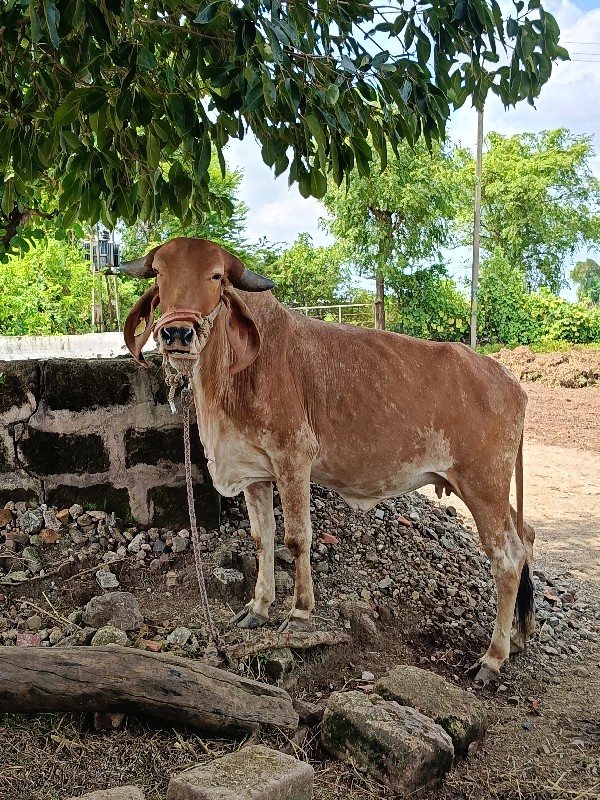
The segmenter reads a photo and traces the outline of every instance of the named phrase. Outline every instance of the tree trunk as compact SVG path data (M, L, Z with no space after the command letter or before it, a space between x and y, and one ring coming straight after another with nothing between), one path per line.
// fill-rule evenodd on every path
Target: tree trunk
M243 736L263 725L270 725L294 731L298 726L298 718L288 694L279 688L241 677L229 672L199 662L165 654L158 654L113 645L105 647L23 648L0 646L0 713L28 713L76 711L125 712L144 713L163 722L182 724L213 732L218 735Z
M381 330L385 330L385 307L384 303L385 295L385 285L384 278L381 272L377 271L375 278L376 283L375 300L375 328Z

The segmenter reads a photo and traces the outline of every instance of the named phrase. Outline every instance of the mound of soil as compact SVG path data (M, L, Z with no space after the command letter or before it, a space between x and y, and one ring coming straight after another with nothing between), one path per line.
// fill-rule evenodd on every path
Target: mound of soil
M551 386L558 386L568 388L578 388L597 385L600 381L600 351L588 348L576 348L564 351L545 353L534 353L528 346L520 346L512 350L504 348L490 356L502 363L516 375L522 381L540 381Z

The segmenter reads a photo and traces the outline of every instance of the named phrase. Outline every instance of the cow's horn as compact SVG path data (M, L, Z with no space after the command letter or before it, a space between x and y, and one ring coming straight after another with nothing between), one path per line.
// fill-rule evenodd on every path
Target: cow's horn
M117 269L119 272L135 278L152 278L156 276L156 273L152 266L152 258L150 258L151 253L147 256L130 261L120 263Z
M275 285L273 281L265 277L246 268L245 267L239 279L234 282L232 282L235 287L244 291L255 292L259 292L272 289Z

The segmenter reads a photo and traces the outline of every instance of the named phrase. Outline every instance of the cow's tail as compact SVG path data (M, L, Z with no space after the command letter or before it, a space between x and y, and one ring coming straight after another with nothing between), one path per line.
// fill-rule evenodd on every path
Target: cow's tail
M526 560L522 568L516 601L516 624L517 632L525 643L528 633L530 619L534 611L534 595L529 562ZM524 542L523 507L523 433L522 431L516 460L515 475L517 507L517 532L521 542Z

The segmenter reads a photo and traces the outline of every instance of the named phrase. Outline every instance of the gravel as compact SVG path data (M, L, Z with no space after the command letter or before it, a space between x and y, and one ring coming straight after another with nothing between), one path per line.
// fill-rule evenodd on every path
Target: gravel
M486 648L495 617L495 592L488 561L478 545L477 534L463 523L452 506L436 505L418 493L380 503L372 513L353 512L335 493L315 486L312 490L313 545L311 555L319 622L327 627L349 627L352 614L343 607L362 603L359 617L367 628L411 615L422 632L449 649L453 663L462 663L469 654ZM141 527L118 519L113 513L74 506L62 509L19 502L6 504L0 526L0 601L0 644L16 644L18 632L37 632L42 646L52 646L81 632L78 624L33 610L24 593L31 581L44 580L50 589L82 569L94 574L101 591L120 587L115 570L126 560L130 569L164 576L167 589L177 586L182 574L192 575L189 531ZM538 626L528 650L552 679L552 663L576 658L583 642L598 639L600 612L578 599L578 587L571 576L548 576L536 570L533 577ZM218 590L210 600L228 606L222 587L231 585L231 599L238 603L243 579L251 586L255 578L254 546L242 496L225 502L219 531L199 530L200 547L207 571ZM293 561L283 543L283 517L275 492L277 532L276 557L277 614L289 606L294 570ZM195 655L205 631L172 626L146 636ZM82 610L74 609L72 619Z

